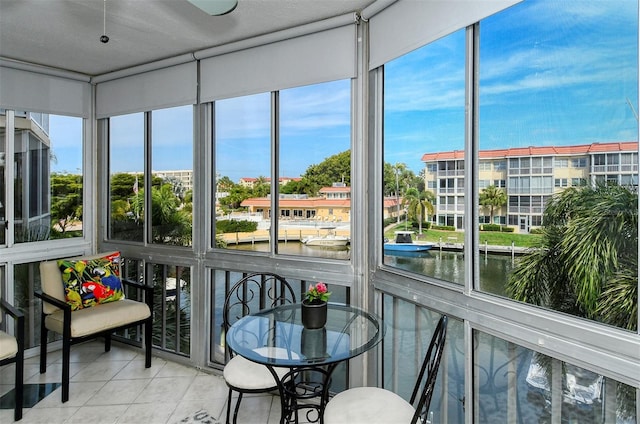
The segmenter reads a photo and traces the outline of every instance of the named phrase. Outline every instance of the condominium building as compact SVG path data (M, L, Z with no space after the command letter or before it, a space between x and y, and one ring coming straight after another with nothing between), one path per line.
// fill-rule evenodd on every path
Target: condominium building
M14 207L15 240L21 242L47 240L49 238L51 215L50 211L51 207L49 195L50 190L51 142L49 131L49 114L36 112L14 111L14 161L8 159L1 143L6 135L3 129L0 133L0 194L4 195L6 191L5 184L5 170L7 166L13 166L15 172L13 203L9 203L8 207ZM6 215L7 199L0 199L0 225L4 228L8 225ZM0 109L0 128L6 128L6 109ZM3 232L0 236L0 244L6 243Z
M184 191L188 191L193 189L193 170L164 170L162 171L152 171L153 174L166 180L179 182L184 190Z
M514 227L516 232L529 232L531 228L541 226L544 208L553 194L570 187L602 183L638 186L638 142L618 142L563 146L534 147L485 150L479 152L478 187L480 193L490 185L506 191L507 203L493 210L493 223ZM457 230L464 228L465 178L464 151L425 153L421 159L425 164L425 188L435 194L436 222L440 225L454 226ZM490 223L491 219L489 208L480 207L479 223Z

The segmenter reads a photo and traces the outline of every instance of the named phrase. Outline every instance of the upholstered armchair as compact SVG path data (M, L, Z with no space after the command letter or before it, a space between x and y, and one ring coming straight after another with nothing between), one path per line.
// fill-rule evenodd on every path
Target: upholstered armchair
M144 324L145 368L151 367L152 336L153 287L120 278L120 256L118 251L103 254L65 259L56 261L45 261L40 263L42 290L35 292L35 296L42 300L40 357L40 373L46 373L47 337L49 330L62 335L63 346L62 359L62 402L69 400L69 381L70 349L71 345L100 336L105 338L105 351L109 351L111 346L111 334L118 330ZM136 288L143 292L144 302L124 298L124 286Z
M15 399L14 420L19 421L22 417L23 400L24 344L24 315L11 305L4 300L0 298L0 322L4 322L5 314L11 316L15 320L16 326L15 336L0 330L0 366L12 363L15 363Z

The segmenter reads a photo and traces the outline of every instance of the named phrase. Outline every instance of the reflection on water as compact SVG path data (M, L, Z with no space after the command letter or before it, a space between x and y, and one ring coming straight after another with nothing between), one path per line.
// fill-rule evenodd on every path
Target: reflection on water
M278 254L301 256L346 260L350 259L350 250L349 246L328 247L316 246L307 246L298 242L290 241L288 242L279 242L277 248ZM270 245L267 243L246 243L237 245L231 244L227 245L227 249L243 250L246 251L268 252Z
M462 252L442 251L435 249L425 252L395 252L384 255L384 264L390 266L462 285L464 284L464 256ZM479 265L480 277L480 290L499 295L504 295L504 289L508 276L514 268L514 262L510 255L485 254L481 252ZM345 260L350 260L350 247L330 247L308 246L298 242L278 242L278 254ZM248 243L236 245L230 244L226 248L246 251L269 252L269 243Z
M464 256L462 252L432 250L425 252L404 252L384 255L384 264L390 266L462 285L464 284ZM509 255L494 255L481 253L479 267L480 277L480 290L499 295L505 295L504 290L508 277L514 267L514 261Z

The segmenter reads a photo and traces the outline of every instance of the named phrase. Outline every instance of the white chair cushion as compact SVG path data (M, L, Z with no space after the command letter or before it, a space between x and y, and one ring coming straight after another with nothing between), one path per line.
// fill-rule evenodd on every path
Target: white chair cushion
M384 389L372 387L358 387L341 392L332 398L328 403L324 412L324 424L381 424L410 423L415 411L411 404L393 392Z
M16 338L0 330L0 360L1 360L13 357L18 353L18 347Z
M241 389L250 390L266 390L277 386L273 376L266 366L251 361L239 355L235 355L225 366L223 372L224 379L230 386ZM265 357L278 358L287 358L290 356L294 358L299 358L297 354L288 352L285 348L257 348L255 351ZM289 370L288 368L274 367L274 370L281 380Z
M76 310L71 313L71 337L79 337L118 327L130 323L145 319L151 315L151 311L146 303L126 299L120 301L97 305L90 308ZM63 331L63 311L59 309L53 313L45 317L45 324L48 329L61 334Z
M223 373L224 379L230 386L243 389L252 390L268 389L277 386L274 378L266 366L250 361L241 356L237 355L228 361L224 368Z

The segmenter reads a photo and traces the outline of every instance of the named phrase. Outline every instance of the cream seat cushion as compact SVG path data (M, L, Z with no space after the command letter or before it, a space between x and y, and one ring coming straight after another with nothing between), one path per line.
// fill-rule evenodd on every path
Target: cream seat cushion
M346 390L333 397L328 403L324 412L324 424L375 424L410 423L415 411L411 404L393 392L384 389L373 387L359 387Z
M94 306L90 308L77 310L72 312L71 327L71 337L79 337L118 327L133 322L145 319L151 315L151 311L146 303L125 299L118 301ZM63 333L63 311L59 309L45 317L45 326L50 330L59 333Z
M1 360L13 357L18 353L18 347L16 338L0 330L0 360Z
M253 362L239 355L235 355L225 366L223 372L224 379L230 386L250 390L268 389L277 386L274 378L268 368L264 365ZM266 357L278 357L287 358L289 354L296 359L300 357L295 353L289 353L287 350L278 348L259 348L254 350ZM274 367L274 370L281 380L289 370L288 368Z

